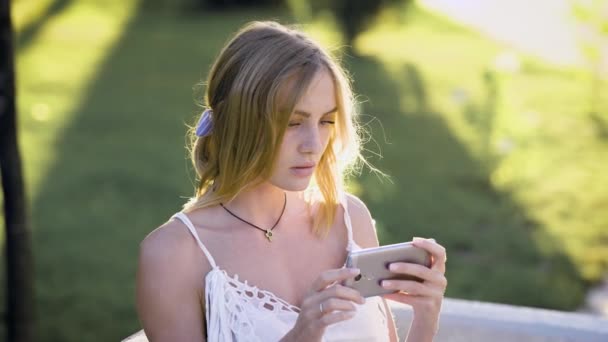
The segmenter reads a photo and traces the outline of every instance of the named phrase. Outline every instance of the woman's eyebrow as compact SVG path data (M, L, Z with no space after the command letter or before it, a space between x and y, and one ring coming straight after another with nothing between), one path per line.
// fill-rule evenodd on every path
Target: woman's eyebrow
M303 116L307 118L311 116L312 115L308 112L301 110L294 110L294 114L302 115ZM329 111L326 112L321 115L322 116L336 112L338 108L336 107L335 107Z

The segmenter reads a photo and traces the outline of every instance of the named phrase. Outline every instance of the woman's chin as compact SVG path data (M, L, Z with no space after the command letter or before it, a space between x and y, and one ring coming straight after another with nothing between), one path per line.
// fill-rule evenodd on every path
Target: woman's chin
M301 179L294 179L296 180L290 179L288 180L286 179L282 181L278 182L273 182L275 186L276 186L286 191L295 192L303 191L305 190L309 187L310 183L310 178L304 179L299 178Z

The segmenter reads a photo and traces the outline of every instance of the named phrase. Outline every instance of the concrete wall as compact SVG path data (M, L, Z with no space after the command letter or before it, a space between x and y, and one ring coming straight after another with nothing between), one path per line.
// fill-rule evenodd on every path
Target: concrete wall
M500 304L445 298L442 308L439 330L434 342L475 342L479 341L504 342L567 342L608 342L608 320L585 314L564 312ZM404 341L412 316L412 310L406 305L400 304L390 301L391 307L397 324L400 341ZM123 341L136 342L143 342L147 340L141 331Z

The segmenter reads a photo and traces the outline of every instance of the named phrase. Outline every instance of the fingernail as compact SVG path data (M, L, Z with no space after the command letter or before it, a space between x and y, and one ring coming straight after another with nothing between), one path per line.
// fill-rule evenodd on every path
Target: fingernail
M392 286L392 282L391 281L387 281L385 280L383 281L382 282L382 286L385 287L390 287Z
M436 242L436 240L432 238L428 239L434 242Z
M356 275L360 273L360 269L356 268L350 268L349 271L350 274Z
M359 303L360 302L362 304L364 304L366 301L364 297L360 297Z
M396 264L390 264L389 269L391 271L396 271L398 267Z

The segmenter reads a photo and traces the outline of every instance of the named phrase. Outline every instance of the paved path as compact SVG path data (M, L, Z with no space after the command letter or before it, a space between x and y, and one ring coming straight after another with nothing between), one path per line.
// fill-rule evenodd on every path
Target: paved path
M570 1L565 0L421 0L419 2L425 7L441 13L449 18L466 26L471 27L489 36L493 39L506 43L521 51L540 57L549 62L560 65L581 65L584 61L577 44L577 33L574 22L570 13Z
M608 319L608 275L604 280L604 281L591 289L587 294L586 302L584 306L578 311L583 312L590 313L602 316Z

